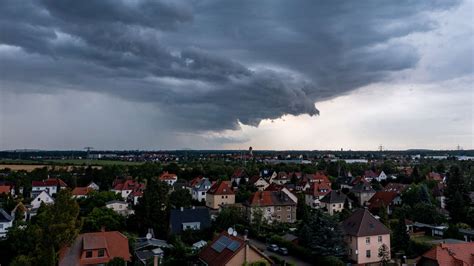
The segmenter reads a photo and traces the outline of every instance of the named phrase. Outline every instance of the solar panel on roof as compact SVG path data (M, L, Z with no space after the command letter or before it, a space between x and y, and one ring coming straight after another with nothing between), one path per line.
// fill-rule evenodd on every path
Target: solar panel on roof
M229 238L225 236L222 236L216 241L221 243L225 246L228 246L231 242L232 244L232 240Z
M221 242L220 244L217 240L211 247L212 248L217 252L219 253L223 251L223 250L226 246L224 244L223 246Z
M229 249L234 252L240 247L240 243L236 241L232 241L227 247Z

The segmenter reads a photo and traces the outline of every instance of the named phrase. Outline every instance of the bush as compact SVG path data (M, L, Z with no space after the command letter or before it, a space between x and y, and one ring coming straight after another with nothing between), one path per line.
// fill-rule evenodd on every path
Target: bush
M428 243L415 241L410 239L406 254L410 258L414 258L420 256L424 253L431 249L433 246L433 245Z
M345 264L342 260L336 257L332 256L326 256L328 257L323 257L319 260L319 264L321 265L334 266L344 266Z

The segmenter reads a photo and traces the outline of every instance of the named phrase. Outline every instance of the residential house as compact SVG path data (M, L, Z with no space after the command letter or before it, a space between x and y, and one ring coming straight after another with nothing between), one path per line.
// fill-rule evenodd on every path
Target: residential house
M14 218L4 210L5 209L0 208L0 239L6 237L6 236L8 229L12 227Z
M409 187L407 184L395 183L389 183L381 190L384 191L391 192L395 192L399 195L400 195L405 192L408 188Z
M170 214L170 218L169 225L171 234L179 234L185 230L203 230L209 228L211 224L209 209L205 207L193 207L191 208L185 208L175 209L171 210Z
M355 263L360 264L376 263L381 261L381 259L378 255L380 246L385 245L390 257L390 230L382 223L375 218L367 209L361 208L356 211L342 223L342 229L345 235L345 241L347 245L348 254L348 258Z
M145 185L144 184L132 179L131 177L128 177L124 179L116 179L113 183L112 187L114 188L111 191L121 195L122 198L126 200L130 194L134 191L142 189L144 189Z
M355 195L357 199L360 206L365 206L366 204L372 197L376 192L372 187L370 183L364 178L362 178L350 191Z
M240 168L236 169L231 177L230 181L233 187L234 186L236 185L239 186L241 181L244 180L246 180L243 182L248 182L249 178L247 173L246 172L245 168Z
M256 187L259 191L263 191L264 190L270 185L263 177L256 175L251 178L250 177L249 184L250 184Z
M330 215L332 215L337 212L341 212L344 208L352 209L352 200L349 199L346 194L342 193L339 189L339 191L332 190L332 191L324 196L320 201L320 207L327 210Z
M274 221L286 223L294 223L296 220L296 213L297 201L294 200L294 195L290 192L281 190L279 191L258 191L252 194L249 200L245 205L246 207L246 211L249 221L253 221L258 213L262 215L262 217L267 223L271 223Z
M227 232L223 232L217 237L207 246L202 249L198 256L202 263L209 266L223 266L246 265L250 265L257 262L264 262L269 265L273 265L273 261L266 255L257 248L251 244L249 242L246 237L242 238L236 234L228 234Z
M78 235L74 241L70 246L62 248L59 253L59 266L100 265L106 264L114 258L118 257L123 259L127 262L131 262L131 255L129 251L129 246L128 237L117 231L111 231L109 232L100 232L86 233Z
M53 204L54 202L54 200L50 194L45 191L42 191L31 201L30 206L31 204L31 209L38 209L41 205L42 203L47 204Z
M93 191L96 191L92 188L87 186L85 187L77 187L73 189L71 193L73 198L87 198L89 193Z
M127 200L129 202L133 204L134 205L138 204L138 199L142 197L146 186L145 184L141 184L141 185L134 187L131 193L128 195Z
M168 244L165 240L156 239L154 234L153 229L149 229L145 237L141 237L136 239L134 247L134 252L136 257L142 264L147 266L152 265L151 263L153 260L153 266L157 266L160 265L160 261L164 258L164 249L172 248L172 245Z
M468 242L464 243L449 244L443 243L437 245L428 251L423 254L418 260L416 264L418 266L434 266L432 265L441 266L452 266L463 266L474 265L474 242Z
M125 202L126 201L113 200L105 203L105 207L109 209L111 209L117 213L124 216L127 216L134 213L134 212L130 207L129 203Z
M189 188L192 198L193 199L200 202L205 201L207 192L210 188L212 184L210 180L208 178L202 177L197 177L190 181L189 186Z
M9 195L15 196L15 193L14 186L9 184L2 184L4 185L0 185L0 195L4 194Z
M427 173L426 177L425 175L426 180L430 181L443 182L444 182L445 177L442 175L438 173L432 171L428 173Z
M320 202L321 199L329 193L330 193L331 189L331 188L330 184L323 182L324 183L314 182L316 183L311 183L309 189L308 189L304 192L305 194L305 203L312 208L320 208L321 203Z
M100 188L99 187L95 182L92 181L86 186L96 191L99 191Z
M48 178L48 179L40 181L32 181L32 186L31 197L35 197L41 193L42 191L46 191L49 195L53 196L55 194L61 189L63 189L67 188L67 184L65 182L58 178Z
M370 211L374 212L374 213L380 210L380 208L385 207L387 211L387 214L391 215L395 206L397 206L401 205L401 197L397 192L391 191L377 191L368 202L368 206Z
M291 177L285 172L281 171L282 172L278 172L277 176L272 179L271 182L279 185L283 185L289 182Z
M432 194L436 199L439 203L439 207L443 209L446 207L446 198L444 194L445 188L446 188L446 184L442 183L436 183L432 190Z
M165 171L159 176L159 180L168 184L168 185L173 186L174 183L177 182L178 178L176 174L170 173L166 171Z
M206 194L206 206L212 209L220 209L221 205L235 204L235 193L231 185L231 181L220 181L213 184Z

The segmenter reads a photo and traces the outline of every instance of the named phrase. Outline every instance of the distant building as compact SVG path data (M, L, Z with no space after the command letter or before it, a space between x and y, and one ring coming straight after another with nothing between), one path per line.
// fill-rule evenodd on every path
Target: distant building
M330 193L331 189L331 185L330 184L325 182L321 183L317 182L312 182L314 183L311 183L309 188L305 192L305 203L312 208L316 209L321 207L321 203L320 200L329 193Z
M111 209L117 213L124 216L127 216L134 213L134 212L130 207L129 203L128 203L124 201L114 200L106 202L105 208Z
M189 188L192 198L193 199L198 201L201 202L206 200L206 195L212 184L208 178L202 177L198 177L192 180L191 180L189 184Z
M360 206L365 206L366 204L372 197L376 192L372 187L370 183L365 179L363 177L356 185L352 187L351 191L356 197Z
M401 197L397 192L391 191L377 191L368 202L368 206L371 211L375 213L375 212L379 211L382 207L385 207L388 215L391 215L395 206L401 205Z
M9 195L15 196L15 192L14 187L15 186L6 184L4 185L0 185L0 195L4 194Z
M356 210L356 211L342 223L342 228L345 235L345 241L347 245L348 254L348 258L355 263L360 264L376 263L382 260L378 257L379 249L382 245L386 245L389 256L390 256L390 230L383 224L379 221L366 209L361 209Z
M59 266L99 265L103 265L107 263L115 257L123 258L127 262L131 262L131 255L129 252L129 245L128 238L119 232L117 231L112 231L108 232L99 232L79 234L71 246L62 248L59 253Z
M4 210L5 209L0 208L0 239L6 237L6 234L9 228L10 228L13 226L13 222L14 218Z
M87 198L89 193L96 190L92 189L94 188L88 187L77 187L73 189L71 193L73 198Z
M41 191L45 191L47 193L51 196L52 196L57 193L60 189L64 189L67 188L67 184L65 182L58 178L48 178L48 179L41 181L32 181L32 186L31 197L35 197L41 193Z
M176 174L170 173L166 171L159 176L159 180L166 183L171 186L172 186L177 182L178 178L178 176Z
M242 180L246 180L243 182L248 182L249 178L247 173L245 169L246 168L239 168L237 169L236 169L231 177L230 181L232 185L236 184L238 186Z
M145 188L145 184L139 182L128 177L129 178L123 179L117 179L114 181L112 191L118 194L120 194L123 199L126 200L133 191L142 190Z
M327 194L320 200L320 204L321 208L325 208L331 216L337 212L341 212L347 205L348 210L352 208L352 200L349 199L345 194L340 191L337 191L333 190L328 194Z
M47 204L53 204L54 202L54 200L50 194L45 191L41 191L31 202L30 204L32 209L38 209L41 205L42 203Z
M205 207L194 207L190 208L185 208L175 209L171 210L170 215L170 230L171 234L178 234L185 230L201 230L209 228L211 224L209 209Z
M474 265L474 242L465 243L449 244L442 243L437 245L430 250L423 254L416 264L418 266L427 266L438 265L455 266Z
M235 193L229 181L220 181L215 183L211 187L206 194L206 206L212 209L219 209L223 205L235 204Z
M280 190L282 191L258 191L254 193L246 204L246 211L248 219L251 221L254 219L257 212L261 213L262 217L266 222L271 223L275 221L279 222L288 223L294 223L296 220L296 212L297 202L293 198L294 195L288 195L292 192L287 192Z
M250 184L256 187L259 191L263 191L264 190L270 185L263 177L256 175L251 178L250 177L249 184Z
M223 232L208 245L202 249L198 256L201 262L209 266L224 266L245 265L249 265L256 262L264 262L269 265L273 265L273 261L257 248L249 243L249 241L244 237L229 235L227 232Z

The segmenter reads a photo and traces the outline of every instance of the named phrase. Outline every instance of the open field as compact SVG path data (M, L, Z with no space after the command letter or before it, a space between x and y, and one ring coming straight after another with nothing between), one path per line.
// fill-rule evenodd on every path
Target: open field
M6 159L4 160L0 160L0 170L3 169L8 168L15 171L22 170L28 171L33 171L34 169L46 167L52 168L53 166L56 168L72 168L74 165L75 167L86 166L89 162L92 167L96 168L100 168L107 165L127 165L125 166L134 165L139 165L143 163L139 162L116 161L112 160L90 160L90 161L82 159L48 160L10 160Z

